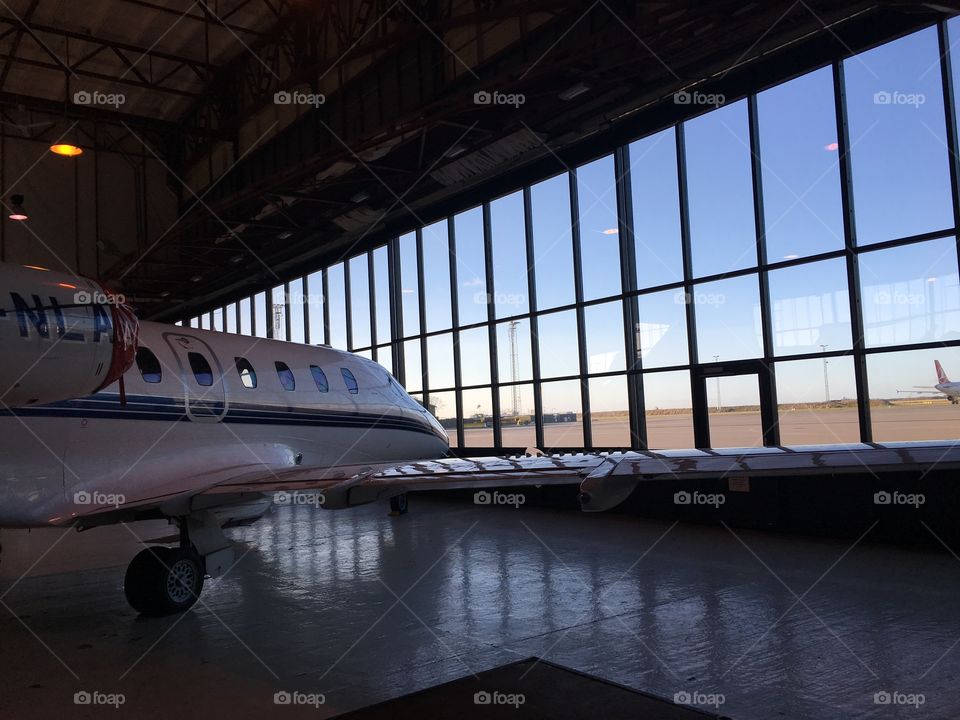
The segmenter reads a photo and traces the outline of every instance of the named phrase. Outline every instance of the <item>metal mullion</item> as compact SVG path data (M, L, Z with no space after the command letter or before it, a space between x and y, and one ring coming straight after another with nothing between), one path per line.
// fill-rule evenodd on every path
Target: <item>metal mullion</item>
M457 444L462 448L465 444L465 438L464 417L462 395L462 370L460 350L459 310L455 222L452 215L447 217L447 248L448 252L452 329L454 355L453 359L454 379L454 395L455 399Z
M529 327L531 346L532 375L534 395L535 441L538 448L545 447L545 442L543 424L540 420L543 415L539 344L536 288L535 253L534 246L532 212L532 191L528 185L523 188L524 230L528 295Z
M775 446L780 444L779 419L776 380L776 367L772 361L774 350L769 282L768 273L765 267L767 261L763 196L762 167L757 100L756 94L748 96L747 102L754 212L757 257L763 357L761 362L767 373L759 379L763 384L760 401L762 432L764 445Z
M958 260L958 267L960 267L960 238L956 234L960 226L960 194L958 188L960 173L957 156L958 146L958 133L956 117L956 101L952 73L952 61L948 30L946 22L939 22L938 28L942 89L945 114L945 125L952 194L955 240L957 244Z
M391 327L391 339L393 374L402 386L406 386L403 337L403 326L399 256L399 238L393 238L387 244L388 274L388 290L390 298L389 310Z
M675 126L682 258L687 337L692 413L694 429L694 443L696 447L710 447L707 399L705 384L694 369L699 363L696 330L696 314L693 299L693 280L688 188L687 183L685 141L684 125L681 123Z
M376 303L374 255L373 249L366 252L367 258L368 292L370 343L372 359L377 362L378 357L378 353L376 309Z
M588 382L586 378L588 369L585 330L585 320L580 230L579 221L579 199L576 168L568 172L571 220L571 235L573 246L573 253L577 330L578 355L581 390L581 408L583 443L584 448L592 448L592 425L590 417L590 403Z
M422 228L418 228L415 235L416 243L417 285L419 320L419 328L421 363L422 391L425 404L428 404L429 382L428 374L429 364L426 336L426 319L424 273L423 243Z
M304 343L308 345L314 344L311 337L310 308L310 287L308 279L309 273L303 276L302 281L303 299L302 297L303 313L304 339Z
M238 334L242 334L241 331L242 326L241 323L241 317L240 302L239 300L234 303L234 312L236 332Z
M493 447L498 449L502 447L501 417L499 395L499 371L495 309L493 301L495 292L493 265L492 241L489 202L484 202L482 206L485 275L487 298L487 316L488 338L490 353L491 403L493 418Z
M859 278L855 215L853 200L852 174L844 76L842 60L833 63L835 109L838 134L839 168L845 250L847 254L846 263L853 346L852 346L861 442L872 442L872 428L866 365L862 305Z
M322 282L323 310L323 344L331 346L330 318L330 305L329 300L330 296L329 289L329 267L324 267L321 272Z
M344 274L344 290L345 312L346 334L346 347L349 352L353 352L354 348L353 338L352 317L352 296L350 263L350 259L344 259L342 262Z
M643 388L642 361L637 344L635 330L639 321L638 300L634 294L637 290L636 259L632 205L632 190L630 172L629 150L626 145L617 149L614 155L615 173L617 180L617 203L620 253L621 261L621 286L624 290L621 301L624 328L625 352L627 357L625 378L627 383L628 401L628 414L632 449L642 449L648 446L645 411L645 400Z
M283 285L284 313L285 339L290 342L292 336L292 321L291 312L290 289L290 283L286 281Z

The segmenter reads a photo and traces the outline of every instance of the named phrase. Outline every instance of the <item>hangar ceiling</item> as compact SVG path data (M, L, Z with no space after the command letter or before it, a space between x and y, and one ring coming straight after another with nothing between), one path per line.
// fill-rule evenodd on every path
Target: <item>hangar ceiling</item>
M96 157L118 155L132 169L133 191L121 173L73 170L76 251L63 262L125 291L148 317L175 318L246 295L356 248L360 249L496 192L611 148L617 143L699 111L673 100L680 89L722 92L730 99L957 12L960 0L937 3L786 1L759 2L502 0L105 0L77 3L66 0L4 0L0 13L0 153L11 153L9 142L27 140L40 144L73 137ZM7 257L25 257L16 243L36 243L40 238L16 238L0 235ZM92 219L85 220L89 185L115 184L110 199L94 190ZM111 237L110 214L122 211L131 230ZM5 204L8 200L20 166L0 178ZM32 185L38 204L52 181Z

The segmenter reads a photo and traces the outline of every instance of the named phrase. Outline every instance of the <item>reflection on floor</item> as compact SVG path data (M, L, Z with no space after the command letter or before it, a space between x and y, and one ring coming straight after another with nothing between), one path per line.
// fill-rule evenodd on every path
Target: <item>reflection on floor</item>
M234 530L239 562L223 579L209 581L200 605L184 616L156 619L139 618L126 606L121 589L125 562L138 548L131 530L156 538L166 528L147 525L98 529L82 534L4 532L4 575L0 582L0 705L6 718L78 716L74 692L123 693L125 704L106 717L325 717L534 655L660 696L719 702L721 713L737 719L887 717L908 711L876 706L875 693L889 692L893 702L923 702L923 717L951 717L960 703L960 613L957 609L960 562L950 555L924 554L866 544L766 535L759 533L522 507L473 506L416 497L408 516L388 519L384 505L330 513L309 506L280 508L252 527ZM277 711L274 694L295 691L322 703Z

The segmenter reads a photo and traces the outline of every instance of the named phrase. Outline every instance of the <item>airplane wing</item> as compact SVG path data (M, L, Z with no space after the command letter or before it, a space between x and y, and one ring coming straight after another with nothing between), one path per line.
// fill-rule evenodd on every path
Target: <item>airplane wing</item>
M127 504L118 508L99 508L76 518L81 528L140 518L182 515L198 510L230 506L266 493L286 493L312 490L320 493L319 505L326 509L340 509L390 498L404 493L431 490L513 488L552 485L580 485L580 507L585 511L607 511L625 501L640 482L671 481L681 484L708 479L782 476L921 469L936 466L943 469L960 468L960 442L935 441L930 442L747 448L708 450L634 451L604 454L572 454L510 457L448 458L440 460L315 468L294 467L280 470L252 470L193 492Z
M914 388L906 390L897 390L897 393L912 394L928 394L943 395L944 393L939 390L931 388L932 389L925 389L930 386L915 386Z

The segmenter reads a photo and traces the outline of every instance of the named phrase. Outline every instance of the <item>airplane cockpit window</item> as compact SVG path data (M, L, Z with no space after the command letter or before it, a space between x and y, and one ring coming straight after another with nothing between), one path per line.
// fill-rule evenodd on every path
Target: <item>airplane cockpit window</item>
M350 394L358 394L358 383L353 373L348 368L341 368L341 373L345 384Z
M137 350L137 369L139 370L144 382L160 382L162 374L160 367L160 362L150 349L146 348L141 345Z
M288 391L295 391L295 379L293 373L285 363L276 360L275 365L280 382L284 389Z
M235 361L236 368L244 387L252 389L257 387L257 378L256 373L251 363L244 358L236 356Z
M310 365L310 369L316 384L319 391L324 393L329 391L329 384L326 376L323 370L319 367L315 365Z
M139 346L136 352L136 363L144 381L148 383L160 383L162 378L162 372L160 363L154 353L144 346Z
M196 380L199 385L204 386L213 386L213 373L207 359L201 354L194 352L188 352L188 359Z

